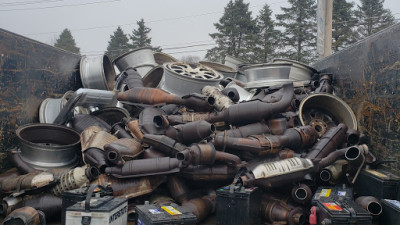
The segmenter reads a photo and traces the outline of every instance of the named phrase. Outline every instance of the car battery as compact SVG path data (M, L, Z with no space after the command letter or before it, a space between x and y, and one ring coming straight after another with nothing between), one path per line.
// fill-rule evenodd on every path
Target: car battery
M381 215L380 216L380 224L389 225L400 225L400 202L396 200L384 199L383 200L382 198L381 203L383 210Z
M354 191L356 196L373 196L379 199L395 199L400 200L398 194L400 181L400 177L390 172L380 169L375 170L371 169L364 169L360 174L354 186Z
M193 225L197 224L197 220L196 216L192 213L175 204L165 205L160 205L149 204L146 201L145 205L139 205L135 207L137 216L136 221L136 225L166 225L164 224L173 225Z
M243 186L239 186L229 185L231 186L222 187L216 191L217 195L216 200L216 224L223 225L230 224L253 225L262 224L261 211L261 198L262 192L260 188L255 187L249 188L244 188Z
M66 211L68 207L73 205L78 202L85 201L86 197L89 187L82 187L80 188L63 192L62 197L62 204L61 221L61 225L65 225ZM112 196L112 191L107 189L106 188L106 192L98 190L98 191L94 193L100 193L100 196Z
M372 224L372 217L369 212L368 212L360 206L355 203L353 199L353 192L352 188L341 186L334 187L321 187L318 189L313 197L312 203L316 208L316 220L318 225L337 225L346 224L363 225L367 225Z
M120 225L127 224L127 218L128 210L127 199L117 198L110 196L106 196L102 197L94 197L90 199L90 203L89 210L85 206L85 201L78 202L71 206L67 208L66 213L66 218L65 225L80 225L82 224L87 225L91 224L96 225Z

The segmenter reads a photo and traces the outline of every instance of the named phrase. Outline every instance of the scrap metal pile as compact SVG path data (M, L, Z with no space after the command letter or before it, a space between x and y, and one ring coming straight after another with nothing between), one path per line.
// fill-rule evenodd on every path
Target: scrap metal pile
M225 65L213 62L202 62L195 64L180 62L165 53L153 53L150 48L141 48L123 55L111 62L106 55L98 57L81 57L80 72L83 88L68 92L60 99L44 99L39 111L40 123L20 126L16 132L20 145L8 153L16 168L0 175L0 189L3 194L1 213L7 216L4 223L20 220L25 224L39 224L45 221L60 221L69 225L68 207L84 199L73 201L71 191L78 189L87 195L89 184L103 186L96 197L111 195L128 200L127 221L152 221L141 207L156 207L150 217L168 213L174 217L194 215L194 222L178 224L191 224L209 220L222 224L334 224L339 217L344 221L348 218L370 225L373 218L382 212L381 202L373 197L358 197L355 204L352 188L365 164L373 164L376 160L362 140L354 113L346 103L333 94L332 75L320 73L311 67L291 60L277 59L265 64L245 64L227 56ZM93 219L79 213L83 224L90 224ZM116 76L114 65L121 72Z

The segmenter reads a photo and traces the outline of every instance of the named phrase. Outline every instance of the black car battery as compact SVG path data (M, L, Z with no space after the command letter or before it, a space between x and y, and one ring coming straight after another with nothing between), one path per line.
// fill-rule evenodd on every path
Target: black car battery
M398 194L400 186L400 177L388 171L381 169L374 170L372 169L365 169L360 172L360 174L354 186L354 191L356 196L373 196L379 199L395 199L400 200Z
M362 225L368 225L372 224L372 216L364 209L360 206L355 203L353 199L353 192L352 188L346 187L337 186L335 187L320 187L316 192L313 198L312 202L313 206L311 210L310 221L311 225L343 225L347 224Z
M139 205L135 207L137 216L136 221L136 225L167 225L165 224L172 225L194 225L198 222L196 216L192 213L183 209L183 208L175 204L165 205L160 205L150 204L146 201L145 205Z
M382 199L381 201L382 209L383 207L382 213L379 218L380 220L380 224L385 225L400 225L400 203L398 200Z
M261 198L262 192L260 188L255 187L249 188L245 188L242 186L237 186L231 185L220 188L216 191L217 195L216 200L216 224L221 225L232 225L236 224L245 225L255 225L262 224L261 211Z

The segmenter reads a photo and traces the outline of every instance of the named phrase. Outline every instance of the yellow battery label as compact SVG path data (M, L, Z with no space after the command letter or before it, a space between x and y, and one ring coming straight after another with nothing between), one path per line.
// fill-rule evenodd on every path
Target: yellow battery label
M365 171L381 178L387 178L387 175L386 175L375 170L373 170L365 169Z
M322 189L320 193L320 197L329 197L331 193L331 189Z
M167 212L172 215L178 215L182 214L182 213L173 207L171 206L162 206L161 208Z

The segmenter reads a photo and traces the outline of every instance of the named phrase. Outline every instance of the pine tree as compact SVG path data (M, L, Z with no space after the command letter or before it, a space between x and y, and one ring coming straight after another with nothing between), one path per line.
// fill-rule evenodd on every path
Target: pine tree
M73 53L80 54L80 48L77 47L74 39L69 29L68 30L67 28L63 30L59 37L56 41L54 45L56 47L69 51Z
M140 19L142 20L137 21L138 29L134 29L132 33L132 35L130 35L130 39L132 40L132 46L133 48L137 48L149 46L151 45L151 38L148 36L151 30L151 29L145 26L145 24L144 19Z
M307 63L313 60L316 54L316 5L314 0L288 0L290 7L281 7L283 14L276 15L277 21L278 19L277 25L282 27L284 29L281 36L280 45L281 56Z
M358 31L361 36L365 37L377 32L393 24L394 24L394 17L389 9L384 9L383 6L384 0L360 0L361 6L359 4L356 13L359 20L359 27Z
M333 0L333 7L332 30L332 48L335 52L353 43L357 40L357 33L355 32L355 28L357 21L354 14L353 7L353 3L350 3L345 0Z
M247 60L252 56L252 51L254 48L256 41L256 34L257 29L256 22L252 17L251 13L249 10L249 4L244 3L243 0L237 0L233 1L231 0L225 8L223 16L220 18L219 23L215 23L214 25L218 32L209 35L216 41L217 46L207 51L206 58L221 61L227 55L231 55L235 57Z
M114 59L123 54L129 51L131 46L130 46L128 37L127 36L119 26L114 32L113 35L110 35L110 40L108 43L107 51L106 54L112 59Z
M267 62L271 60L275 55L275 50L279 41L279 36L280 32L274 28L275 22L271 19L272 11L267 3L261 10L259 15L257 18L257 25L259 33L259 38L256 46L254 50L255 58L254 62Z

